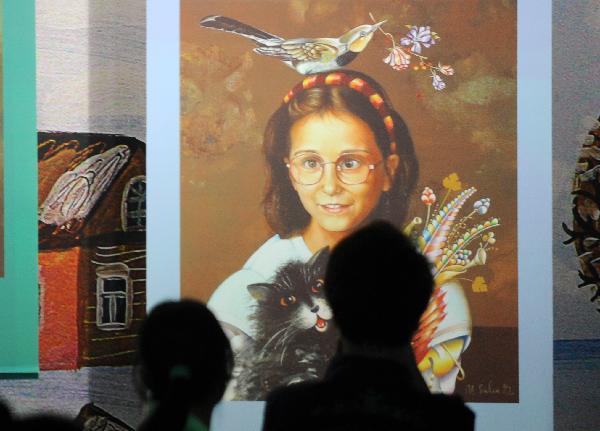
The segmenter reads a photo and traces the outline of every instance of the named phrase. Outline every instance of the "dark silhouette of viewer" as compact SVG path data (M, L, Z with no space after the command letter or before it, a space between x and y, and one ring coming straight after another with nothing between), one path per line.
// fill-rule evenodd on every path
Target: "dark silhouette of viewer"
M10 411L7 405L0 399L0 430L3 429L8 429L11 424L12 426L12 416Z
M288 430L438 430L442 429L463 430L474 430L474 414L467 408L459 397L430 393L417 368L410 343L413 332L417 329L420 317L427 305L433 289L433 281L429 264L406 237L387 222L374 222L342 240L332 251L325 276L325 292L341 335L339 351L330 364L323 381L306 382L277 389L268 396L263 431Z
M147 393L151 413L138 429L143 431L158 430L176 431L181 430L208 430L213 408L221 399L231 375L233 364L232 352L228 340L214 316L202 303L189 300L176 302L166 302L157 306L150 312L141 329L139 349L139 375L143 394Z

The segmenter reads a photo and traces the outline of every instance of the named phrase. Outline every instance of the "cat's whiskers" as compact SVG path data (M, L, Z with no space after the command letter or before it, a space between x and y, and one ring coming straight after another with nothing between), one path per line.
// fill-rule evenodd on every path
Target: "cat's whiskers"
M283 364L285 358L285 354L287 350L290 345L291 344L286 342L300 331L300 328L292 327L290 327L289 335L286 331L286 334L284 335L285 339L284 343L284 347L280 356L280 365L284 365Z
M285 345L294 333L294 331L295 327L291 326L288 326L288 327L281 338L279 339L275 345L275 349L273 350L277 350L278 346L280 345L285 348Z
M294 328L290 326L290 327L286 328L286 330L282 336L278 339L274 346L273 352L274 351L275 352L281 347L285 348L285 346L292 334L289 334L290 331L293 331Z
M272 336L267 341L261 348L261 355L263 358L267 348L273 341L277 341L273 347L273 351L277 349L278 344L280 344L282 339L286 339L285 338L285 333L290 327L291 318L278 325L283 328L279 330ZM278 340L274 340L283 333L284 335Z
M267 348L281 333L285 332L288 328L289 327L284 327L284 328L278 331L265 343L261 349L262 352L265 352ZM275 349L277 345L279 341L275 344Z

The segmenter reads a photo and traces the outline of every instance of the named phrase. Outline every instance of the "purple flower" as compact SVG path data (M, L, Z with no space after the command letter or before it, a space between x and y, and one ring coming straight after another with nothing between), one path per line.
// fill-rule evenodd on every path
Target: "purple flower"
M435 74L433 75L432 76L432 84L435 89L439 91L444 89L446 86L445 82L441 79L439 75Z
M421 45L427 48L436 43L431 31L430 26L413 26L409 32L406 37L402 38L400 42L402 46L411 46L411 51L419 54L423 51Z
M407 68L410 63L411 56L403 51L400 47L396 47L390 50L390 54L383 60L385 63L390 65L393 69L398 70L402 70Z

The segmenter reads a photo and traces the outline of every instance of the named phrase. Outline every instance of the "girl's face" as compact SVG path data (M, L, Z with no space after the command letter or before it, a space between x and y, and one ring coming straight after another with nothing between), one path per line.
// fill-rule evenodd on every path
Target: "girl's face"
M303 164L310 168L318 165L315 161L325 162L322 166L323 172L319 181L311 185L302 185L290 178L304 208L312 218L306 231L324 234L335 232L341 233L351 231L360 225L376 207L383 192L388 191L392 184L392 177L398 163L398 155L391 155L384 161L373 133L367 124L357 116L344 112L327 112L322 114L312 114L296 122L292 127L290 133L291 142L289 156L284 162L288 163L299 156L304 160ZM357 155L356 159L365 160L374 166L363 183L349 185L341 181L338 175L343 176L342 171L336 171L336 160L342 170L347 166L351 169L353 161L352 155Z

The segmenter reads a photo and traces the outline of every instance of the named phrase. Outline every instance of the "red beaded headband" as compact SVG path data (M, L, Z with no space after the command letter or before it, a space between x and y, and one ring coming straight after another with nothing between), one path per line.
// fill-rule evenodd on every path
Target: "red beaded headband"
M314 75L308 77L291 89L283 98L284 103L288 103L301 92L307 89L322 86L344 86L352 89L367 97L370 103L380 115L391 139L391 152L395 154L396 148L395 137L393 133L394 123L384 100L382 96L373 89L364 79L353 77L341 72L332 72L334 73Z

